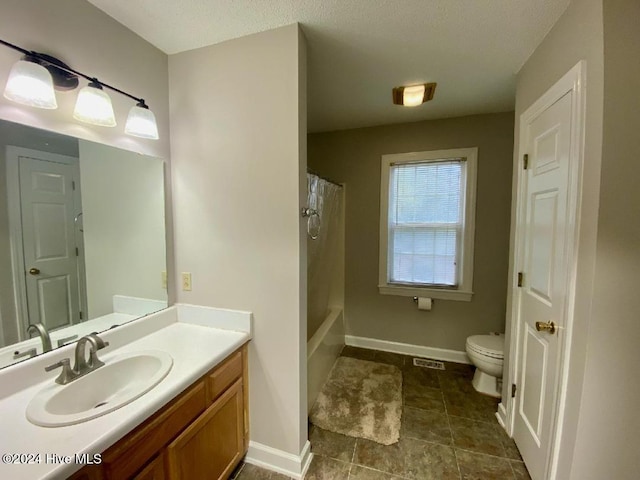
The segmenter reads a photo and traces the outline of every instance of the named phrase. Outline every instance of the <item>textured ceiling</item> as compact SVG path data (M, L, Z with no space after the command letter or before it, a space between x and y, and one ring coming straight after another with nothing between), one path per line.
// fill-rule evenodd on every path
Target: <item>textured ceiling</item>
M173 0L88 0L93 4L169 55L297 22L301 23L308 42L308 123L310 131L315 132L509 110L514 108L515 75L567 6L570 0ZM409 108L394 106L391 102L391 87L423 82L438 82L434 100L419 107Z

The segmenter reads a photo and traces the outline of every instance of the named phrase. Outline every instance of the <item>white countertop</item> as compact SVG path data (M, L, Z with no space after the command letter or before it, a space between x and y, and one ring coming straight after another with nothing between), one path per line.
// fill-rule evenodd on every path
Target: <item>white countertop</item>
M106 363L116 355L145 350L161 350L169 353L174 361L172 369L160 383L141 397L119 409L89 421L70 426L50 428L33 425L26 419L25 410L28 403L39 391L54 380L58 372L46 373L40 368L72 353L72 347L57 350L58 355L46 355L33 359L30 372L43 372L37 384L19 385L17 365L0 371L0 378L5 395L0 401L0 454L40 454L40 462L26 465L0 463L0 478L13 480L63 478L80 469L83 465L47 462L47 454L66 455L101 453L174 398L186 388L251 338L250 313L234 312L190 306L177 306L136 321L126 326L101 334L111 345L100 352L100 358ZM20 390L6 395L7 383L13 381ZM147 334L156 325L159 329Z

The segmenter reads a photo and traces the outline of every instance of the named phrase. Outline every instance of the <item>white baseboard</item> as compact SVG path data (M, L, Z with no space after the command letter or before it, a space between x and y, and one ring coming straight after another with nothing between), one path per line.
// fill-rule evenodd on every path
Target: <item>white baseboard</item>
M345 341L346 345L383 351L427 358L438 360L467 364L471 364L466 352L409 344L355 336L345 335Z
M245 462L263 468L285 475L297 480L303 479L305 474L308 469L312 459L311 446L309 441L306 442L300 455L294 455L250 440L248 452L245 458Z

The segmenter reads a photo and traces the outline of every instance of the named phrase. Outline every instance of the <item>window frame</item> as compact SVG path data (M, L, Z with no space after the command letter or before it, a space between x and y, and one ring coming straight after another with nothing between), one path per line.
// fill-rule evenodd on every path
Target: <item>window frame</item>
M381 155L381 163L379 263L379 276L378 287L381 294L390 295L426 297L437 299L465 301L471 301L472 297L474 245L475 233L475 215L478 147L440 150ZM433 163L458 159L465 159L465 178L463 219L461 232L462 236L458 270L460 276L457 287L424 286L408 284L394 284L388 282L389 234L389 224L390 176L391 166L395 164L412 163Z

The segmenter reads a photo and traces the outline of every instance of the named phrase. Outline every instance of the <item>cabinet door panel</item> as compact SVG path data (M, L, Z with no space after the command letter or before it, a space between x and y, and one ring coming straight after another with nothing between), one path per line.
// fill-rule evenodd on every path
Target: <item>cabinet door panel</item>
M233 469L239 462L244 452L243 387L242 379L239 379L212 405L186 429L167 447L168 469L169 480L218 479L226 479Z

